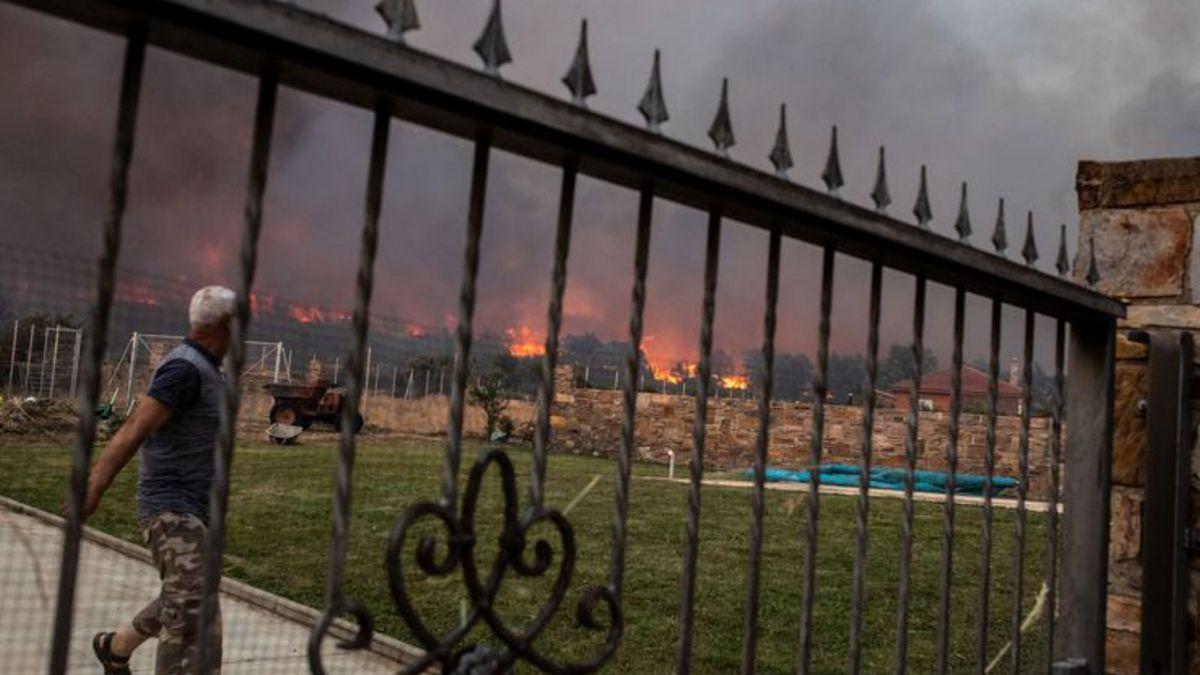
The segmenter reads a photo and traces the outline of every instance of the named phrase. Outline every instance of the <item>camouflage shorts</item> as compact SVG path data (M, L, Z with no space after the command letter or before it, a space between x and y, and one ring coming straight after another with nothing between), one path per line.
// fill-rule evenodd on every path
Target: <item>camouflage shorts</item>
M160 595L137 614L133 621L134 628L145 637L158 637L156 675L186 675L194 671L198 640L198 622L203 593L203 572L207 527L194 515L169 512L163 512L145 520L141 523L162 583ZM214 654L216 663L220 664L222 639L220 611L218 606L215 622L209 635L209 648ZM210 672L220 673L220 666Z

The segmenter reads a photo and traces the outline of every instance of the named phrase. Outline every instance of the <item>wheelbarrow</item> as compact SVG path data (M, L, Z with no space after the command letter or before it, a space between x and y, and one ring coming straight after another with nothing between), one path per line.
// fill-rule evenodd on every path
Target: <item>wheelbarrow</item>
M302 383L268 383L263 386L272 396L274 401L269 413L269 423L279 424L307 429L315 422L327 424L340 432L345 402L345 389L341 387L334 387L327 381L321 380L316 382ZM360 431L365 421L360 414L355 416L352 429L356 434Z
M281 445L290 445L296 443L299 436L304 431L303 427L279 423L273 423L266 429L266 433L272 442Z

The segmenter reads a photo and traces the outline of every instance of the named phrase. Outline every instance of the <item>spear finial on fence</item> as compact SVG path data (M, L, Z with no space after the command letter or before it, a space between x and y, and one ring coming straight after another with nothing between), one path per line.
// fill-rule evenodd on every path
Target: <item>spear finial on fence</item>
M580 38L572 64L562 80L571 93L573 103L582 107L586 107L585 99L589 96L594 95L597 91L592 74L589 59L587 31L589 26L587 20L583 19L581 25Z
M913 209L913 213L917 220L918 226L924 229L930 229L928 224L932 220L933 216L929 200L927 184L927 170L925 165L921 165L920 181L918 194Z
M486 24L483 32L473 46L474 51L483 59L486 73L500 77L500 67L512 61L512 57L508 47L504 33L501 11L501 0L494 0L493 7Z
M786 114L786 104L781 104L779 124L773 148L769 155L770 160L774 167L778 176L782 178L787 178L788 170L792 168L794 164L790 150L790 146L787 129Z
M736 143L730 118L728 104L728 78L723 78L719 105L718 110L708 132L709 137L713 142L718 153L724 157L729 157L728 148Z
M1056 268L1061 276L1066 276L1070 269L1070 263L1067 246L1067 227L1064 222L1060 227L1060 240L1056 263Z
M1024 245L1022 248L1022 255L1027 265L1034 266L1039 256L1036 244L1033 226L1032 211L1027 212L1027 227Z
M1094 287L1100 280L1100 275L1098 271L1094 242L1094 236L1089 237L1089 254L1088 271L1085 278L1088 285Z
M830 194L837 195L839 190L844 184L840 163L838 148L838 130L836 125L833 125L831 135L831 144L826 164L824 170L821 175L823 181L826 185Z
M374 7L388 26L388 37L401 44L405 43L404 33L408 31L418 29L420 25L415 5L415 0L382 0Z
M663 95L660 68L660 52L657 48L654 53L654 57L651 75L645 91L638 105L638 109L646 121L649 130L656 133L661 133L661 124L669 119Z
M886 213L888 207L892 202L889 189L887 183L885 150L884 146L880 146L874 187L870 195L875 205L877 213Z
M959 236L960 241L965 242L968 240L972 232L968 204L968 184L964 181L961 188L960 209L954 227Z
M991 241L998 255L1004 255L1008 245L1005 224L1005 203L1002 196L999 200L998 212L994 230Z

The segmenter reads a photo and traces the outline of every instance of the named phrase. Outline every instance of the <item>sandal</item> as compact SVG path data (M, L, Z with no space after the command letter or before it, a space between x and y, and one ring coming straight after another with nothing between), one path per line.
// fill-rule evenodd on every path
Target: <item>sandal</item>
M93 651L103 667L105 675L132 675L129 666L129 657L116 657L111 650L111 642L115 633L109 632L99 632L93 638L92 643Z

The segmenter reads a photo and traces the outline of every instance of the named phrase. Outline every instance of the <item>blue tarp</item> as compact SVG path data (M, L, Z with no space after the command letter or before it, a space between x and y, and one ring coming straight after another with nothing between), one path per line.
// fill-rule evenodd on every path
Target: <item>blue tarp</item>
M821 484L856 487L860 485L861 468L853 465L829 464L821 466L818 477ZM873 468L870 472L869 485L873 488L904 490L906 481L906 469ZM949 474L937 471L917 470L914 474L914 490L920 492L945 493ZM980 475L957 473L956 477L955 494L983 495L987 479ZM809 483L809 471L796 471L777 468L766 468L766 481L800 482ZM1018 483L1014 478L996 475L992 480L992 494L996 495L1003 490L1016 487ZM745 470L746 477L753 477L753 470Z

